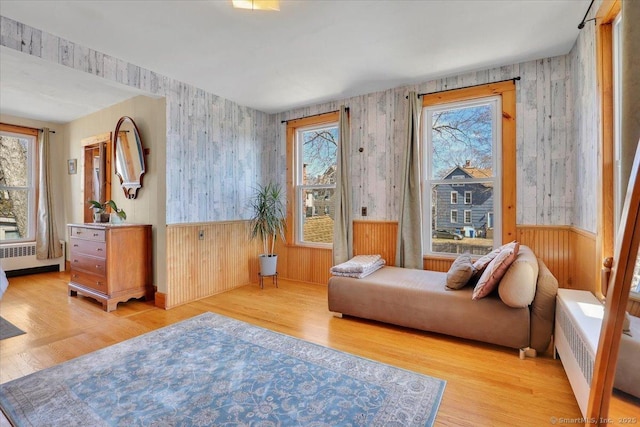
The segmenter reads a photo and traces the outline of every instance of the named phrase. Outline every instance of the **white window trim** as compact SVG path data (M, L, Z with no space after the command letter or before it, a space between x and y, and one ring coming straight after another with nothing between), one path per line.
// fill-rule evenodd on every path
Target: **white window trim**
M492 96L482 97L475 99L434 105L423 107L421 120L422 126L422 147L423 157L422 162L424 174L423 183L423 233L423 255L451 255L451 254L431 251L432 239L431 233L433 221L431 205L431 191L432 185L443 184L449 184L455 186L461 186L474 183L493 183L493 212L498 212L493 216L494 246L495 248L497 238L499 244L502 233L502 114L502 96ZM431 122L431 111L467 106L482 105L494 102L494 116L492 132L494 136L493 149L493 164L494 178L464 178L464 183L451 184L451 179L462 179L454 176L447 180L439 180L431 179L432 173L432 166L429 160L431 141L431 132L425 131Z
M450 223L455 224L459 223L458 222L458 211L454 209L450 210ZM454 221L454 217L455 215L455 219Z
M451 191L450 196L450 204L458 204L458 192L456 191ZM455 202L454 200L455 198Z
M464 224L471 224L472 222L472 210L464 210L463 219ZM469 218L467 221L467 214Z
M16 186L4 186L0 187L0 191L15 190L27 190L28 194L28 210L27 214L28 228L28 233L25 237L17 239L9 239L0 241L2 243L15 243L20 242L35 241L36 231L36 212L37 208L36 204L37 182L37 139L34 135L4 131L0 131L0 134L7 136L30 140L27 149L27 162L28 160L27 171L28 181L26 186L14 187Z
M294 236L296 245L325 248L333 248L333 243L308 242L303 239L304 215L303 211L306 212L306 200L304 196L305 191L317 189L336 189L336 184L302 184L303 180L303 170L304 166L303 157L303 151L300 146L301 136L304 132L320 129L335 127L339 126L339 122L330 122L320 124L307 126L296 128L295 137L295 146L296 170L294 188L296 200L295 206L303 208L294 213L294 219L295 225Z
M471 191L465 191L464 194L464 204L472 204L472 196L473 192ZM467 201L467 194L469 197L469 201Z

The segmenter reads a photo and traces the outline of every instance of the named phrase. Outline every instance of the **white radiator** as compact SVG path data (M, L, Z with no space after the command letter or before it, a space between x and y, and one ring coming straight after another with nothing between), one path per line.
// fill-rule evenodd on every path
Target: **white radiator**
M36 258L36 247L35 242L21 243L4 243L0 245L0 264L5 272L17 270L45 267L59 265L59 271L65 271L65 261L66 245L64 240L59 240L62 247L62 256L58 258L52 259L40 260Z
M601 327L604 311L604 307L594 295L587 291L559 289L557 297L554 342L555 349L560 358L583 416L586 418L590 388Z

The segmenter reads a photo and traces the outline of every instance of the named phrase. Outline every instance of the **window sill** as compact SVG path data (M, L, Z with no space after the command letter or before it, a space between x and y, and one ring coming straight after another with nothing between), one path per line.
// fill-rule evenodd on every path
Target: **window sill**
M286 244L285 247L290 248L302 248L321 249L333 251L333 245L322 244L304 243L295 243L291 244Z

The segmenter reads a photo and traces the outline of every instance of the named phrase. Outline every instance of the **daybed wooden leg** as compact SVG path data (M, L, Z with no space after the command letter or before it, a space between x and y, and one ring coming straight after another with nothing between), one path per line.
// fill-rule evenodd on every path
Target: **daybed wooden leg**
M330 312L332 313L334 317L341 318L343 318L343 314L338 312Z
M519 350L519 355L520 359L524 360L527 356L533 358L537 357L537 352L536 350L529 347L527 347Z

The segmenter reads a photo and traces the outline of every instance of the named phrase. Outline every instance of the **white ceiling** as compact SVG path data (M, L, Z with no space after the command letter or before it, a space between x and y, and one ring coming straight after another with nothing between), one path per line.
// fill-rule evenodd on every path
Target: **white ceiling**
M378 0L317 0L281 1L281 12L254 11L233 9L230 0L168 1L53 1L1 0L0 14L80 44L201 88L245 106L272 113L312 104L354 96L474 70L565 54L571 49L579 32L577 26L587 9L590 0ZM118 98L133 96L128 89L99 79L102 83L83 81L71 69L57 70L48 80L46 70L30 71L42 67L42 61L2 49L0 53L2 94L0 101L0 112L11 112L13 100L21 98L28 104L30 95L59 99L68 98L51 113L50 121L68 121L67 108L103 98L106 106ZM11 94L12 102L5 102L5 93ZM40 83L32 87L27 83L35 79ZM66 71L73 77L63 77Z

